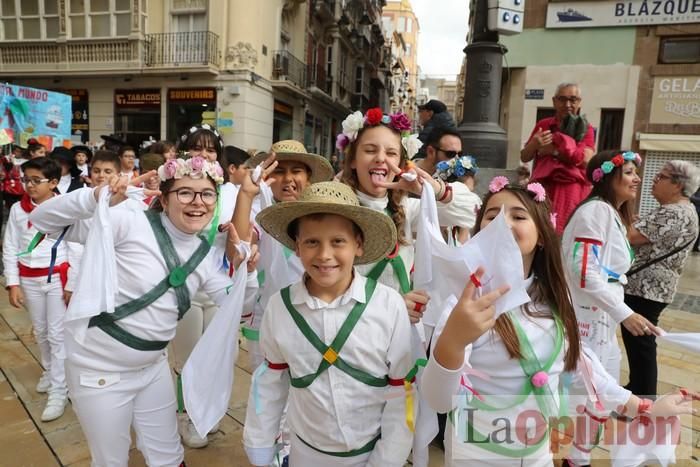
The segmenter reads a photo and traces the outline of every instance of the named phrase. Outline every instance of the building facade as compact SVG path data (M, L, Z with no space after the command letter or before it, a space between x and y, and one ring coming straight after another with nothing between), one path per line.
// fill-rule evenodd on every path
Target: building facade
M382 11L382 19L385 37L391 48L392 58L392 90L390 104L390 111L403 111L415 120L417 110L416 101L417 91L419 84L418 80L419 70L417 58L418 53L419 23L409 0L388 0Z
M217 126L227 144L266 150L274 140L293 138L304 142L308 149L329 156L334 150L335 132L349 110L387 103L390 60L381 26L382 0L267 0L259 3L242 0L105 0L55 2L8 0L0 4L0 79L22 85L63 91L73 96L73 138L99 143L101 134L117 134L136 146L148 138L175 140L193 124L208 123Z
M552 97L558 83L575 82L580 84L582 93L582 111L596 130L597 150L627 148L640 151L645 160L640 209L644 212L656 206L650 192L653 175L664 160L679 158L700 163L700 106L700 9L699 5L681 0L667 2L673 11L654 11L652 3L636 0L623 3L607 0L597 2L530 0L526 4L523 34L500 38L508 50L504 63L501 121L509 136L508 167L515 167L519 162L519 152L528 139L536 121L553 113Z

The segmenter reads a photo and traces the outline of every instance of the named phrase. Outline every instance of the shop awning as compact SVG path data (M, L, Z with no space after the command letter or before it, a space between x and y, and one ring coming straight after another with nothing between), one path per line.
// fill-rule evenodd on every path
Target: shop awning
M667 134L639 133L640 149L649 151L672 152L679 152L700 153L700 135Z

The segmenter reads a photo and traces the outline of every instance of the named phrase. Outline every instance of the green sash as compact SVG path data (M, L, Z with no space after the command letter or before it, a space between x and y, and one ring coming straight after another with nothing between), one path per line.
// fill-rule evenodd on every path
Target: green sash
M168 341L149 341L136 336L128 332L116 324L116 322L150 305L163 295L171 288L175 290L178 306L178 320L182 318L191 305L189 292L185 284L187 278L197 267L210 251L210 244L206 238L201 238L201 243L185 264L181 266L180 261L171 239L163 227L159 212L148 210L145 214L152 228L155 237L170 273L151 290L139 298L116 307L114 314L103 312L91 318L87 327L98 327L107 334L128 346L137 350L148 351L161 350L167 346Z

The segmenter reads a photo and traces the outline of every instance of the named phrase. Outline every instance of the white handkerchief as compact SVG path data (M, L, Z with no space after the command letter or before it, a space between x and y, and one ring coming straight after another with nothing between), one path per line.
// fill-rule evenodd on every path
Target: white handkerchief
M661 335L656 338L659 340L678 345L700 354L700 333L668 333L665 331L661 330Z

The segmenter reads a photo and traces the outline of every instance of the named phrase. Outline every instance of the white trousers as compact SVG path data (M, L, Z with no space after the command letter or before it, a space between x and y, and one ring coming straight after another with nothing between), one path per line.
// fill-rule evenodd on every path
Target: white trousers
M25 298L25 306L29 313L33 325L34 335L40 350L41 363L50 378L50 384L49 393L66 394L66 382L64 366L65 355L64 342L64 320L66 308L63 298L63 290L59 275L54 273L51 283L47 283L47 277L30 278L26 277L20 277L20 286Z
M171 342L171 350L176 371L180 373L195 346L211 321L218 307L206 294L199 292L192 298L191 307L184 316L178 323L175 337Z
M92 459L91 467L127 467L131 440L130 427L134 428L137 438L137 447L143 454L147 465L153 467L177 467L183 462L184 452L177 429L176 408L176 399L166 352L162 357L150 366L137 370L119 373L90 370L79 367L68 360L65 365L69 391L74 409L88 442Z
M351 457L339 457L327 455L319 452L311 448L301 441L296 435L292 434L291 439L291 447L289 457L289 467L365 467L369 459L371 452Z
M602 311L592 312L586 309L577 308L576 312L581 332L581 341L587 344L590 349L595 353L608 374L612 376L619 384L620 372L621 353L616 334L617 325L608 314ZM592 419L588 419L586 434L575 434L568 458L576 465L586 465L591 463L590 449L595 448L595 440L599 423ZM596 415L607 415L605 414L598 414L592 404L588 403L587 410ZM575 412L575 408L571 403L569 412L572 417L581 416Z

